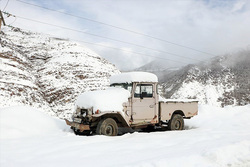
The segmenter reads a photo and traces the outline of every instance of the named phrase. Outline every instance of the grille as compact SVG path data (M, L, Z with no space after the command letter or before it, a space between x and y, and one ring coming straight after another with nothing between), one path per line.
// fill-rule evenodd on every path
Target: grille
M82 121L82 123L87 124L89 124L89 118L87 117L88 113L88 109L81 109Z

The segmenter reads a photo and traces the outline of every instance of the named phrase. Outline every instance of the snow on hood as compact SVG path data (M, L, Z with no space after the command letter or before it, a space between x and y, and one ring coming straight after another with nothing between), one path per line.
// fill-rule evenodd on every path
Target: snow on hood
M130 97L130 93L128 90L121 88L109 88L105 90L91 91L80 94L76 101L76 107L85 108L89 108L93 107L93 111L99 110L102 111L117 111L122 112L123 108L122 104L125 102L127 102L129 97Z
M148 72L126 72L128 73L117 74L110 77L110 84L119 83L124 83L141 82L158 82L158 79L156 75Z

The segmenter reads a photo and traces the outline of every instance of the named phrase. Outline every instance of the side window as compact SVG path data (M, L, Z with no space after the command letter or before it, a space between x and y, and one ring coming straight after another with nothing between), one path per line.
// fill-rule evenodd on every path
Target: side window
M151 84L138 84L136 87L134 97L147 97L145 98L149 97L153 97L153 85Z
M140 85L137 85L135 91L134 97L140 97Z
M127 88L127 89L131 94L132 89L132 85L129 85Z

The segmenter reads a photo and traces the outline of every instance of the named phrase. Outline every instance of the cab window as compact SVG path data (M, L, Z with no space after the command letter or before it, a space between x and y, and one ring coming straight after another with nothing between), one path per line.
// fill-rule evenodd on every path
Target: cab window
M145 96L145 98L149 97L147 98L153 97L153 85L151 84L137 84L134 95L134 97L139 97L144 98Z

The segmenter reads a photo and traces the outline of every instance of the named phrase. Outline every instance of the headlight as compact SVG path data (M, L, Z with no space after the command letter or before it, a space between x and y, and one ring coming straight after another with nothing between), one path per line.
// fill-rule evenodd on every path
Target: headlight
M93 107L91 108L86 109L84 108L77 107L74 113L73 112L73 117L85 117L89 115L91 116L93 111Z
M81 115L84 117L86 117L87 113L85 112Z

